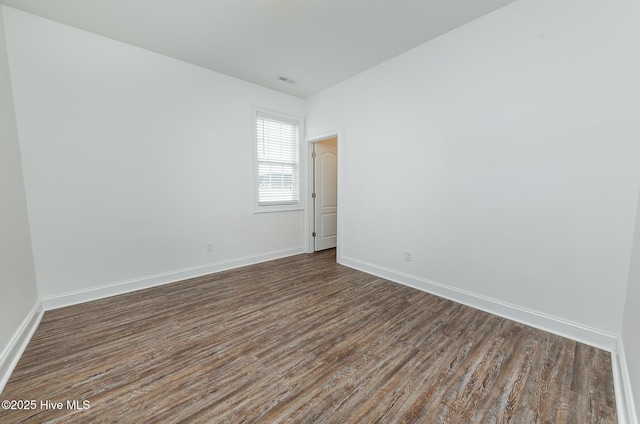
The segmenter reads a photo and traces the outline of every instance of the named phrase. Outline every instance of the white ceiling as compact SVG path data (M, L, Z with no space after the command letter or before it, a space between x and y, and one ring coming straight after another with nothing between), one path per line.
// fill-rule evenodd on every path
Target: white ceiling
M117 40L296 96L305 98L509 3L515 0L0 0L5 5ZM279 74L295 80L296 84L278 81Z

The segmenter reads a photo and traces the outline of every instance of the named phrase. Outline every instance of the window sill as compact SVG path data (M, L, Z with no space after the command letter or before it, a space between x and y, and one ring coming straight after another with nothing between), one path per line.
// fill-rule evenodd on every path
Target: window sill
M265 206L267 205L259 206L254 207L254 214L267 213L281 212L298 211L302 211L304 210L303 206L299 204L293 205L281 205Z

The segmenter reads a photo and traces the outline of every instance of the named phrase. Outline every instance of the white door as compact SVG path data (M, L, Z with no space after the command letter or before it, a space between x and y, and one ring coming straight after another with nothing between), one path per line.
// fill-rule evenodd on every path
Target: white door
M315 218L314 229L314 250L318 251L336 247L337 241L337 139L334 138L329 140L313 143L314 150L314 214Z

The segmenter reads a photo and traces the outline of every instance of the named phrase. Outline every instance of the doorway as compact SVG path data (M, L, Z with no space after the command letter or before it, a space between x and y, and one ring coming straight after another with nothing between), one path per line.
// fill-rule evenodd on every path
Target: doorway
M313 178L312 201L312 208L313 214L312 223L313 251L319 251L337 247L338 227L338 142L338 138L335 136L330 138L319 140L312 143Z

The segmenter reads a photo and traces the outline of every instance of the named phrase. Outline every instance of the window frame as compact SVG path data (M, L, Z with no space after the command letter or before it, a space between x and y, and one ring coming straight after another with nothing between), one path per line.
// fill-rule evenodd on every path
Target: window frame
M261 108L253 107L251 116L252 134L253 178L253 199L254 213L265 213L278 212L297 211L304 210L304 204L303 199L305 189L303 171L304 173L303 160L303 119L299 117ZM260 115L267 118L297 125L298 130L297 139L298 150L297 167L298 199L294 202L286 202L275 204L260 204L259 199L259 172L258 147L258 139L257 122Z

